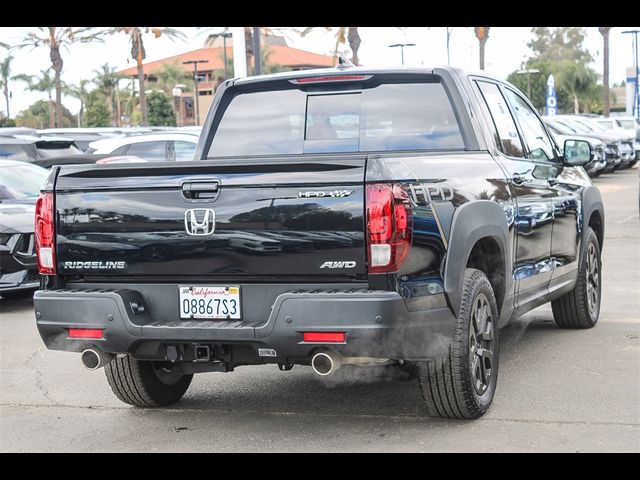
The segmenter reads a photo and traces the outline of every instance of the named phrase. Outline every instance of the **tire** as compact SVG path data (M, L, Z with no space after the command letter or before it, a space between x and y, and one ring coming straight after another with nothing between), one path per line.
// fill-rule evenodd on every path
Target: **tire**
M420 388L425 405L430 416L449 418L472 419L478 418L484 414L491 404L496 390L499 360L499 336L497 307L493 290L485 274L481 270L466 268L463 281L461 304L457 319L457 324L448 357L427 360L417 365ZM484 331L483 335L478 335L479 330ZM479 326L477 319L481 321Z
M114 394L123 402L134 406L146 408L167 406L179 401L187 390L191 382L193 375L176 374L163 367L165 364L158 362L136 360L127 355L122 357L118 356L105 366L107 380Z
M574 289L563 296L551 302L554 319L559 328L568 329L581 329L592 328L598 321L601 302L601 289L602 285L601 274L602 268L599 243L596 234L591 228L587 228L585 245L581 254L578 271L578 278Z

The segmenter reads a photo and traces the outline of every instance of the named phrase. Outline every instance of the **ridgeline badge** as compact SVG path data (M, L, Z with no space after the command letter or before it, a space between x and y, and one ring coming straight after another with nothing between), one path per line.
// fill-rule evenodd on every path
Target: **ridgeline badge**
M125 261L68 261L64 262L64 269L99 270L125 269L127 266Z

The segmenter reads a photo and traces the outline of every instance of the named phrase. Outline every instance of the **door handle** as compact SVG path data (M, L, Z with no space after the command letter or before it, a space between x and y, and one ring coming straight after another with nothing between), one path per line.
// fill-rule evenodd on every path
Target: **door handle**
M182 185L182 193L184 197L191 200L200 199L211 199L216 198L219 193L220 181L208 181L206 182L187 182Z
M518 185L522 185L526 181L526 177L520 174L514 174L512 178L513 183Z

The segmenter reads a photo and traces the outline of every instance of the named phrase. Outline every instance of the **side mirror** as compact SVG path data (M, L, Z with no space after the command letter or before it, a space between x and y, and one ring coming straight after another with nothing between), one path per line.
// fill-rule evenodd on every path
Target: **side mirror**
M594 159L594 150L589 142L581 140L566 140L564 143L564 148L563 161L564 165L574 167L587 165L591 161Z

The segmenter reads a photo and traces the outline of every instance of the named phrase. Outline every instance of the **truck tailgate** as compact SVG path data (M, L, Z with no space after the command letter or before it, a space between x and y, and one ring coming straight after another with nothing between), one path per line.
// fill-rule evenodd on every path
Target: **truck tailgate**
M61 169L55 184L57 257L58 273L65 275L104 276L205 277L311 277L362 276L365 272L364 219L364 182L366 155L341 156L328 158L237 160L184 162L176 164L81 166L66 166Z

